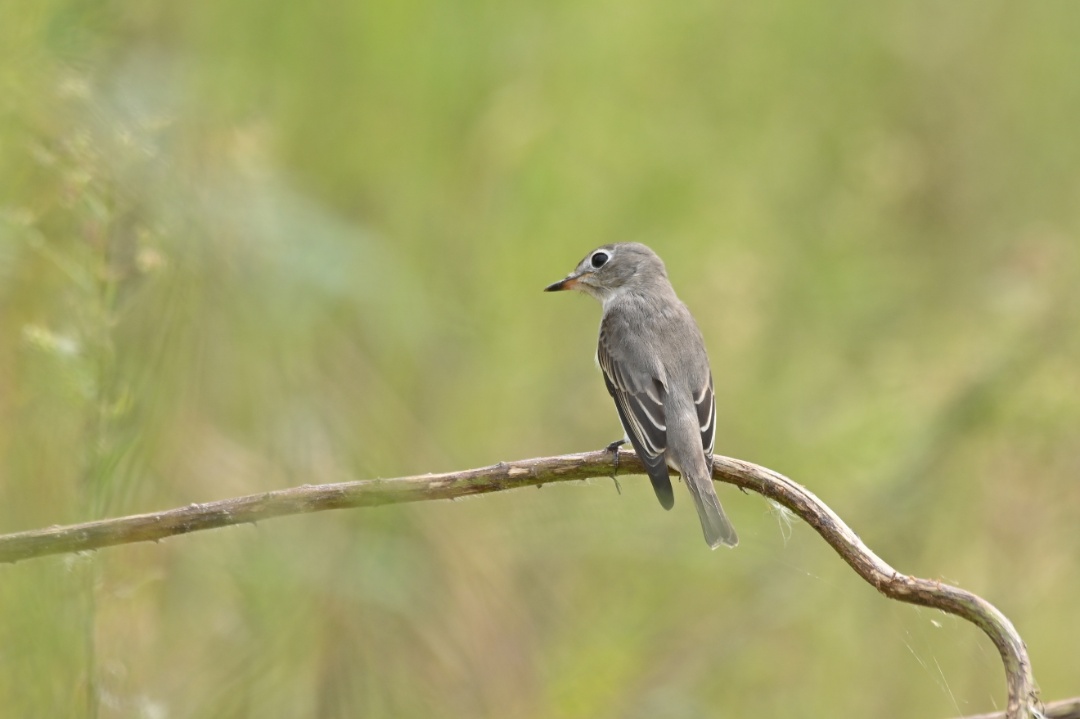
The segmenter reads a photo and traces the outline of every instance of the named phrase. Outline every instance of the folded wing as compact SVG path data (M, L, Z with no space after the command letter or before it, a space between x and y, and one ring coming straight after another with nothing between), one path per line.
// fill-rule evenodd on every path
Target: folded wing
M709 372L707 383L695 397L695 407L699 423L702 443L708 464L711 470L711 463L714 447L716 426L715 425L716 412L715 407L715 397L711 372Z
M605 339L605 334L601 333L597 356L609 394L613 397L626 435L644 464L659 502L667 510L674 505L674 496L664 455L667 445L667 431L664 404L667 392L663 382L652 373L641 373L632 379L628 375L625 360L615 356Z

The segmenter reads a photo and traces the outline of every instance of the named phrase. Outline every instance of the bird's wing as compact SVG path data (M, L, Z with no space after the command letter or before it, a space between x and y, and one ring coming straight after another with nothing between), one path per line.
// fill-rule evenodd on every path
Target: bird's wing
M715 397L711 372L707 375L707 383L694 397L695 407L699 423L702 443L708 463L711 469L711 462L714 449L716 427L715 422L716 416Z
M638 456L645 465L658 499L665 509L670 509L674 503L674 497L664 456L667 445L667 433L664 403L667 393L664 383L654 372L638 372L631 381L627 369L628 358L614 354L605 334L601 332L597 356L609 394L613 397L624 429Z

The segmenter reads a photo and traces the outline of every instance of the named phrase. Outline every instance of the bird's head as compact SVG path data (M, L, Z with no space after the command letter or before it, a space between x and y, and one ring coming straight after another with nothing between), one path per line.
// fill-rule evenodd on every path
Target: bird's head
M652 282L667 282L666 269L661 259L648 247L639 243L616 243L601 246L587 254L567 277L546 287L545 291L577 290L590 295L603 302L623 291L647 287Z

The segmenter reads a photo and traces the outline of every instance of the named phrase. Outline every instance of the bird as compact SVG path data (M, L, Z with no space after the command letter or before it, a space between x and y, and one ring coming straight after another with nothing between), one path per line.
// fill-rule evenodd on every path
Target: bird
M721 506L711 478L716 425L714 385L704 339L690 311L674 292L661 257L644 244L633 242L606 244L588 253L568 276L544 288L547 292L574 290L594 297L603 305L596 356L608 392L614 400L626 439L608 445L614 451L628 440L645 466L657 499L666 511L675 504L668 468L672 468L683 478L696 509L706 542L712 550L722 545L733 547L739 543L736 532Z

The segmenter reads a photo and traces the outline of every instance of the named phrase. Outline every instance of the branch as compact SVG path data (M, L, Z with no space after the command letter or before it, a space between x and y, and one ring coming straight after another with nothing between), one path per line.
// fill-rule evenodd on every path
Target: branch
M1040 719L1080 719L1080 697L1045 703ZM1006 719L1007 714L1003 711L984 714L966 716L959 719Z
M642 464L632 452L620 451L618 470L614 471L611 452L595 452L524 460L465 471L411 477L304 486L200 504L159 512L23 532L0 536L0 564L53 554L87 551L120 544L149 541L206 529L254 522L275 517L327 510L454 498L516 488L620 474L645 474ZM783 505L804 519L866 581L890 599L939 609L962 618L981 628L996 646L1004 664L1008 690L1006 719L1029 719L1040 708L1026 647L1010 621L996 608L975 594L946 584L901 574L873 553L833 511L809 491L780 474L748 462L719 456L714 458L713 478L754 491Z

